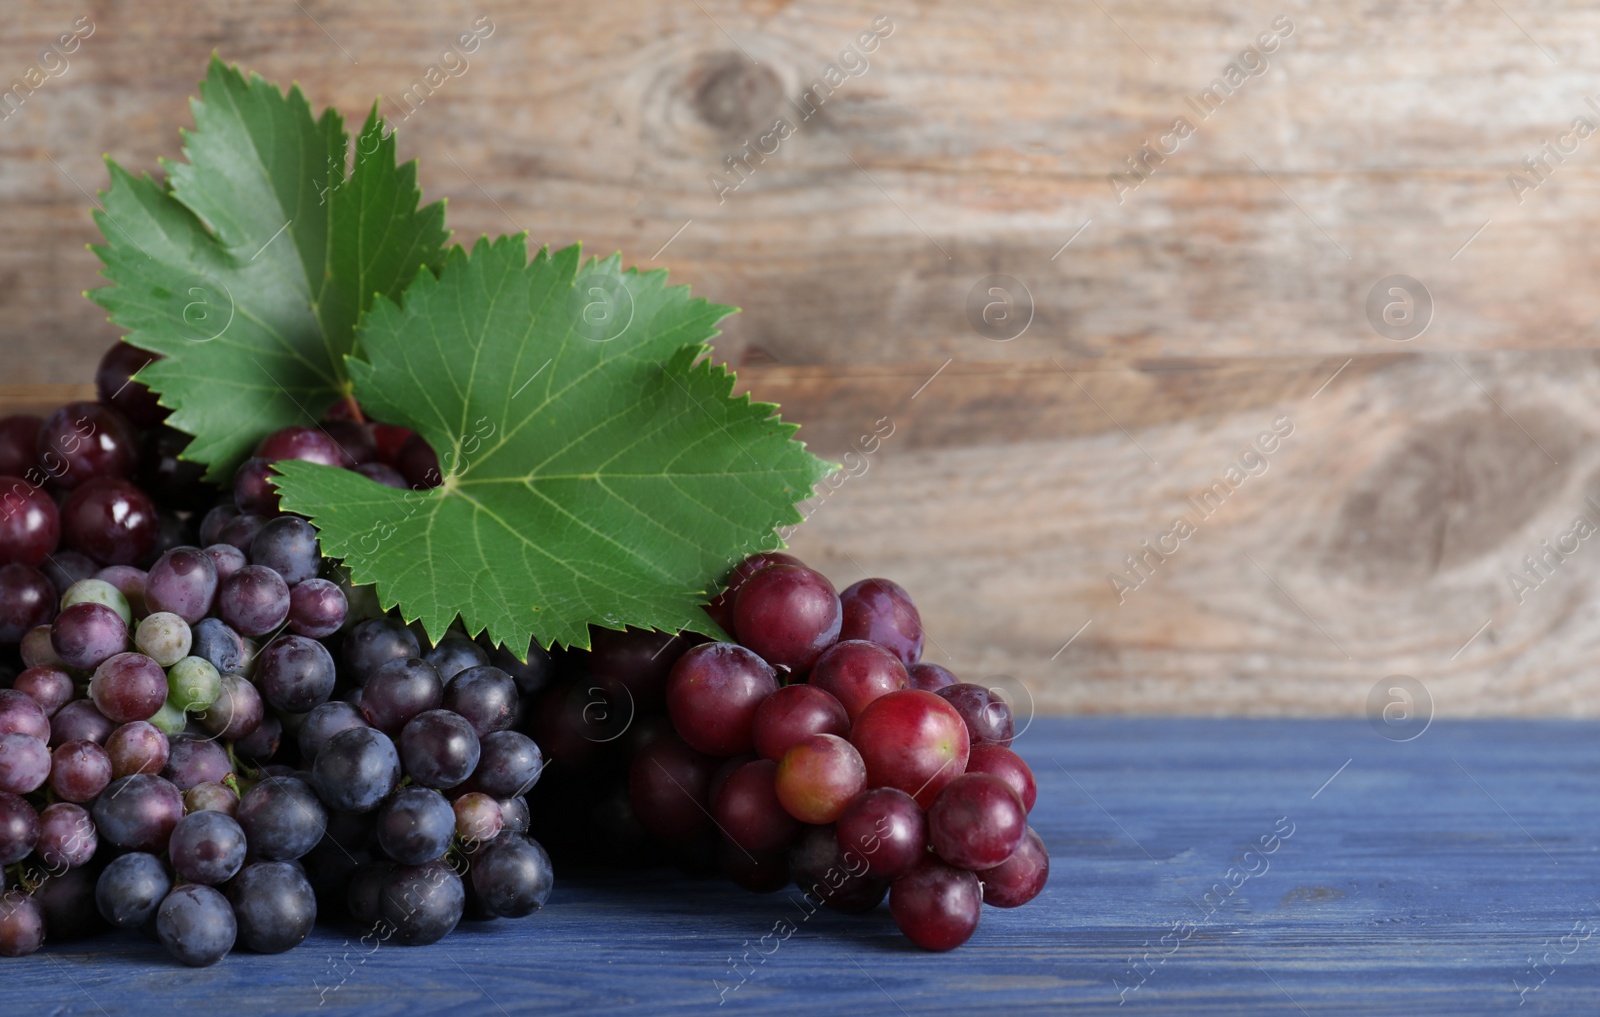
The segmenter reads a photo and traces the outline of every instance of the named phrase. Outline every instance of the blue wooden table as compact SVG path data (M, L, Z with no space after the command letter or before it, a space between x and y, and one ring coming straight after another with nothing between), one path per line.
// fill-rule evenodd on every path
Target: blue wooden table
M1032 818L1053 855L1051 883L1033 904L1012 912L987 909L974 939L953 954L923 954L900 938L885 907L859 918L822 911L805 922L788 892L762 896L665 873L561 876L548 908L528 920L464 926L438 945L368 949L320 928L300 949L273 957L236 953L209 970L181 969L150 942L123 935L50 948L29 958L0 962L0 1014L405 1014L843 1014L1004 1013L1359 1014L1593 1013L1600 1009L1600 758L1600 724L1570 722L1437 722L1412 742L1385 741L1364 721L1093 719L1038 719L1016 744L1039 777L1039 801ZM799 926L762 961L753 947L784 917Z

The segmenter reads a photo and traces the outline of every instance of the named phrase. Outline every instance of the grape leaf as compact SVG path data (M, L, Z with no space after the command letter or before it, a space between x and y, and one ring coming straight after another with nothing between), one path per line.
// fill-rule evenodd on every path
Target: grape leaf
M199 99L191 102L197 130L183 134L188 164L163 162L168 184L130 174L110 161L111 185L95 218L106 242L95 249L112 284L91 293L134 346L166 355L138 374L173 411L168 423L195 436L184 457L209 465L208 478L223 482L260 437L280 427L311 423L348 390L344 357L355 348L355 324L376 293L396 300L421 267L438 268L447 238L441 202L420 208L415 162L396 166L394 138L372 108L354 147L354 168L346 172L351 147L338 112L329 109L317 120L297 86L288 92L213 59Z
M438 277L421 273L397 303L377 300L361 324L360 355L347 361L357 398L375 418L412 427L439 451L444 482L435 489L400 492L352 472L303 462L280 462L276 482L286 510L307 516L319 527L323 553L344 559L356 583L375 583L380 603L422 623L436 640L459 614L470 633L484 630L505 646L588 645L588 623L722 634L699 607L732 559L773 542L774 527L801 520L795 507L830 467L791 437L798 426L780 421L775 406L732 397L733 374L703 358L718 321L732 311L665 285L665 272L619 271L619 258L581 263L579 247L539 252L530 264L521 236L452 249Z

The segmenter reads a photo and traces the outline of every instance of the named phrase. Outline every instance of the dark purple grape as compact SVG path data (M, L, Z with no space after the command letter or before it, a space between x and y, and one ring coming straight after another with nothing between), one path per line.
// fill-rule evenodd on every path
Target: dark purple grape
M770 760L758 759L741 764L727 776L713 795L713 813L721 832L739 848L754 853L786 849L799 834L802 825L786 812L775 794L776 764Z
M276 709L291 713L305 713L329 699L335 684L335 666L332 656L320 642L299 635L285 634L277 637L260 651L256 665L256 682L267 702Z
M248 552L253 564L271 569L283 578L285 583L291 586L315 577L320 569L321 561L316 528L302 518L295 516L281 516L266 523L255 535Z
M876 788L861 793L848 804L836 823L836 833L842 852L855 854L863 860L868 875L875 878L893 879L908 872L922 860L927 851L927 824L925 815L911 795L894 788Z
M181 792L205 782L220 782L232 771L233 765L226 749L216 741L181 735L170 739L169 758L161 775Z
M143 569L127 565L111 565L96 571L94 578L108 583L119 591L128 602L135 619L142 619L149 614L145 599L145 587L148 573Z
M50 721L47 712L39 703L18 688L0 690L0 734L18 733L25 734L48 741L50 737ZM24 677L34 671L47 670L64 677L66 673L50 669L30 669L23 672ZM68 680L70 695L70 676ZM23 679L19 676L18 683Z
M332 440L339 451L342 465L350 469L354 469L377 458L377 448L370 425L352 420L332 419L322 423L322 431Z
M303 761L307 764L313 761L330 738L342 731L353 728L369 726L359 710L347 702L334 700L315 707L306 715L298 734L298 742Z
M37 477L37 439L42 419L34 415L18 414L0 417L0 475L27 477L32 473Z
M503 829L516 834L527 833L531 824L530 812L525 798L520 795L499 800L503 824Z
M462 670L449 680L444 689L442 703L443 707L466 718L479 736L510 728L516 719L519 702L519 694L514 680L504 671L492 665L482 665Z
M179 879L210 886L218 885L232 878L243 865L247 848L245 832L233 818L216 811L191 812L181 819L174 829L169 842L169 859ZM256 848L253 838L249 847Z
M455 834L455 814L449 802L435 790L414 786L400 789L380 808L377 819L376 835L379 846L392 860L404 865L418 865L441 858L452 842Z
M168 682L166 673L158 663L144 654L135 652L121 652L107 658L97 666L89 685L89 694L97 709L108 719L119 724L147 720L160 710L168 696Z
M102 746L90 741L75 741L58 746L52 754L49 784L56 797L64 802L79 803L91 801L102 792L113 779L113 769L110 754Z
M437 708L442 701L443 687L437 672L431 664L419 657L390 660L371 671L364 686L360 709L370 725L392 736L397 734L411 718L425 711Z
M283 724L277 716L268 714L251 732L234 743L234 749L237 755L258 765L264 764L276 754L280 745L283 732Z
M421 435L413 435L402 449L396 466L413 489L429 489L439 486L443 479L440 471L438 458L433 448Z
M221 677L221 691L217 699L202 712L196 718L207 731L216 737L231 741L243 739L250 734L262 723L265 713L264 705L259 692L248 680L237 674L226 674Z
M313 763L313 783L318 795L329 808L345 812L366 812L375 808L399 783L402 773L399 755L394 743L380 731L363 727L340 732L326 742Z
M382 885L378 917L395 930L394 940L405 945L424 945L438 941L454 929L464 915L465 891L460 877L444 862L437 861L418 866L395 865L390 869Z
M70 701L76 691L71 675L57 666L34 666L26 669L19 674L13 684L13 690L26 696L40 707L43 714L48 718ZM5 729L4 693L11 690L0 690L0 731ZM48 721L45 722L43 737L48 738Z
M277 630L288 618L290 606L290 591L283 578L275 570L259 565L252 565L241 569L220 585L217 604L222 619L231 627L245 636L262 636Z
M139 485L161 506L193 513L206 510L216 496L216 489L204 481L205 468L203 464L180 458L192 441L190 436L163 424L146 432L140 451Z
M155 548L159 533L159 523L155 504L143 491L129 481L110 477L97 477L86 481L73 489L62 508L60 522L62 538L66 545L108 565L132 565L146 561Z
M207 545L203 550L212 560L217 573L219 584L226 581L249 563L248 558L244 552L230 544L218 543Z
M481 749L478 765L472 776L473 788L497 798L508 798L524 795L538 782L544 763L540 747L531 739L519 732L506 730L491 733L480 740Z
M116 779L95 801L91 812L99 835L111 844L122 849L159 852L165 850L172 831L183 815L182 791L163 778L143 773Z
M313 578L302 581L291 589L288 620L291 631L310 638L326 638L342 627L347 616L348 604L343 590L335 583L325 579Z
M528 837L513 834L496 838L479 851L473 859L471 877L476 896L488 912L501 917L520 918L539 910L548 899L553 887L553 870L549 856L538 842Z
M129 478L137 465L137 438L133 427L123 415L115 410L92 402L72 402L57 410L44 420L37 437L36 450L39 464L54 486L67 490L95 477Z
M201 546L211 546L218 543L222 529L241 513L230 498L208 510L200 523L198 538Z
M861 913L875 908L882 900L888 888L887 882L866 876L864 862L861 857L841 851L835 827L831 825L807 826L789 854L789 865L796 884L806 895L844 913Z
M908 674L915 688L936 693L945 688L958 683L959 679L949 670L939 665L925 662L920 662L908 666Z
M239 944L257 953L270 954L285 952L302 942L312 929L317 913L316 895L299 866L286 862L265 861L247 865L228 886L226 892L237 920Z
M535 642L528 646L525 660L520 660L509 650L503 647L497 647L490 652L490 662L511 676L516 683L520 695L526 699L533 696L548 686L555 676L556 668L550 653Z
M141 350L123 341L117 341L102 356L96 371L95 380L99 401L118 410L134 425L141 428L153 427L161 423L170 412L159 404L158 397L142 382L132 380L136 373L157 360L162 359L161 355Z
M392 489L409 490L410 486L403 475L393 467L381 462L368 462L357 466L354 471L367 478Z
M951 865L975 871L994 867L1002 863L1016 851L1027 829L1027 812L1015 790L1001 778L985 773L965 773L951 780L934 800L928 811L929 843L940 858Z
M151 853L134 852L115 857L100 874L95 891L95 902L102 916L114 927L135 929L148 927L154 920L157 910L171 889L173 880L158 857Z
M978 876L972 872L950 866L928 857L916 869L894 881L890 893L890 909L897 926L916 945L929 951L948 951L967 941L976 929L981 914L982 888Z
M271 461L258 457L247 459L236 471L232 489L234 501L240 512L251 515L270 516L277 514L280 507L279 495L269 480L273 475ZM226 529L226 523L217 530L217 538L221 539L222 530Z
M708 643L694 647L682 655L672 669L666 687L666 704L675 729L693 748L711 755L732 756L752 750L755 713L762 702L779 688L773 668L749 649L732 643Z
M82 552L68 549L60 549L48 557L41 567L58 599L77 582L94 577L100 567L99 563Z
M488 654L475 643L464 636L452 633L443 637L424 657L437 671L441 680L447 682L463 670L488 664Z
M247 834L252 853L261 858L278 861L298 859L310 852L322 839L327 827L328 818L326 810L314 791L305 781L292 777L270 777L260 782L241 798L237 818Z
M90 815L82 806L68 802L57 802L44 809L39 815L40 831L35 850L41 859L52 872L61 872L85 865L92 859L98 846L98 837Z
M281 429L264 438L255 449L255 455L271 462L283 460L301 460L329 466L340 467L345 465L339 448L330 436L319 427L295 426Z
M415 783L427 788L450 788L460 784L473 774L479 763L481 751L479 738L472 725L463 717L447 710L434 709L419 714L406 723L398 740L404 769Z
M390 618L384 617L364 621L352 628L345 638L342 650L344 662L354 681L363 686L373 671L386 662L420 656L420 648L415 635L405 626Z
M42 786L49 777L51 769L51 754L46 742L30 735L12 733L0 735L0 790L16 794L27 794Z
M351 874L344 897L346 908L351 919L360 927L378 927L383 895L395 865L385 858L360 863Z
M20 796L0 790L0 865L10 865L21 860L34 850L40 833L40 823L38 815L33 806Z
M831 584L821 573L799 566L775 564L757 571L742 585L735 604L735 627L739 641L777 669L796 675L805 673L823 652L838 640L842 622L842 610L838 595Z
M238 671L243 660L244 646L240 635L219 618L205 618L193 627L192 654L207 660L221 673L226 674Z
M16 644L34 627L48 624L54 616L59 593L47 577L35 568L18 563L0 564L0 644Z
M170 954L185 965L201 967L217 963L233 948L237 934L237 925L233 910L220 892L208 885L183 885L170 892L157 911L156 924L157 936ZM218 815L213 812L200 815Z
M37 486L17 477L0 475L0 563L16 562L36 567L57 548L61 535L61 523L59 511L53 499Z
M113 780L137 773L158 774L165 768L170 754L170 744L165 734L148 722L134 722L115 729L104 742L112 766Z
M1011 709L1005 701L982 686L968 683L959 683L940 689L936 692L954 707L967 724L972 744L991 743L1008 747L1013 739L1014 723Z
M11 890L0 897L0 956L15 957L25 956L36 952L43 944L45 937L45 920L42 907L34 897L19 890Z
M196 547L179 547L166 552L150 568L146 585L146 603L152 612L167 611L177 615L193 627L208 614L217 595L218 581L215 565L206 553Z
M104 717L89 699L68 702L51 719L51 732L49 742L53 746L86 739L103 745L117 728L115 723Z

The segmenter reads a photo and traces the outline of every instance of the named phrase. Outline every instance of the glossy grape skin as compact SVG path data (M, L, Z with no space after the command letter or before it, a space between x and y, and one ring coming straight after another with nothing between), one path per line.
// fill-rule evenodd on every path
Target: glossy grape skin
M46 742L29 735L12 733L0 735L0 791L26 795L44 785L51 772L51 753Z
M342 731L354 728L370 726L357 708L349 703L341 700L332 700L316 707L305 716L297 736L297 740L304 766L314 760L328 740Z
M265 718L265 707L258 690L246 679L234 673L220 677L220 693L196 718L209 734L230 741L236 741L245 738L255 731Z
M375 808L399 783L402 773L401 762L393 742L380 731L363 727L342 731L330 738L316 757L312 770L314 786L319 797L331 809L346 812L367 812Z
M115 780L96 800L91 811L98 832L102 839L122 849L159 852L165 850L172 830L183 815L182 792L166 779L148 774L135 774Z
M134 619L143 619L149 613L145 600L145 586L148 574L142 569L127 565L111 565L98 570L93 578L107 583L118 591L130 607Z
M105 748L91 741L76 741L57 746L51 757L49 784L57 799L71 803L90 802L109 785L113 778L113 769L110 755Z
M61 609L81 603L97 603L110 608L123 620L125 626L131 627L133 618L130 604L119 590L106 581L92 578L78 581L63 592L61 599Z
M93 858L98 846L98 836L88 811L78 804L67 802L56 802L41 811L39 815L40 834L35 849L41 861L54 873L83 866Z
M205 618L192 628L192 653L209 661L223 674L239 671L244 655L244 644L241 636L220 618Z
M527 833L530 828L530 811L525 797L520 796L499 799L504 830L513 833Z
M940 690L936 693L947 700L965 720L973 744L988 743L1009 747L1013 739L1014 722L1011 710L1005 701L978 684L959 683Z
M450 788L460 784L473 774L480 761L481 747L478 735L466 719L448 710L437 709L422 712L408 721L399 736L399 747L405 771L416 784L429 788Z
M135 431L126 418L114 409L91 402L73 402L61 407L45 419L37 436L36 451L39 463L55 487L68 490L94 477L130 478L137 464L137 443Z
M715 759L693 749L673 733L655 738L641 748L631 763L629 774L630 799L639 822L653 836L670 840L690 837L710 826L709 784L717 763Z
M817 571L798 566L775 564L759 570L742 585L735 604L735 629L739 642L754 651L776 669L795 675L806 673L828 647L837 642L842 622L842 608L832 584Z
M95 899L100 914L115 928L142 928L153 922L158 909L172 887L172 879L156 854L133 852L115 857L101 873L96 886Z
M1013 751L1000 745L991 743L972 744L965 772L985 772L1001 778L1016 791L1027 812L1031 812L1037 797L1037 788L1034 776L1028 764Z
M117 724L148 720L166 702L168 694L167 675L156 661L138 652L121 652L107 658L97 666L89 685L89 695L102 715Z
M346 636L342 649L343 660L353 680L359 685L365 685L370 675L378 666L395 659L405 659L419 656L420 648L415 635L405 626L390 618L381 617L366 620L353 627Z
M319 427L311 426L294 426L281 429L262 439L255 451L256 456L272 462L284 460L299 460L340 468L346 464L338 446L328 434Z
M893 787L912 795L922 807L930 805L941 789L966 770L970 752L970 738L964 721L951 705L935 694L907 688L881 696L864 708L851 728L850 740L860 753L866 765L869 784L874 787Z
M908 872L923 860L927 852L927 822L923 810L908 793L894 788L873 788L858 795L848 804L835 825L837 837L842 851L859 855L864 862L868 876L891 880Z
M435 668L420 656L386 661L371 672L364 686L360 708L366 720L376 728L392 736L396 735L411 718L425 711L437 708L443 700L443 685Z
M739 591L750 576L768 565L781 564L803 566L803 562L794 556L778 552L759 552L744 559L723 579L721 592L707 604L705 610L717 624L729 633L733 633L735 623L734 608Z
M1049 856L1042 839L1032 827L1028 827L1017 849L1008 859L997 866L976 873L983 884L983 902L992 906L1004 908L1019 907L1033 900L1043 889L1049 878Z
M507 730L492 733L480 739L480 759L471 779L472 788L499 798L509 798L525 795L538 781L543 771L544 761L540 747L531 739L519 732Z
M867 771L861 756L849 741L834 735L818 734L807 738L791 747L777 764L776 793L784 808L797 819L810 824L829 824L835 820L850 800L867 787Z
M40 834L40 824L38 814L32 805L20 796L0 790L0 865L10 865L23 859L34 850Z
M38 432L43 421L41 417L25 414L16 414L0 417L0 475L9 476L28 477L31 471L37 470L37 442Z
M976 930L981 915L982 893L979 877L974 873L950 866L930 858L913 870L893 882L890 892L890 909L897 926L914 944L928 951L949 951L967 941Z
M50 745L59 745L73 741L86 740L104 744L117 728L116 724L103 716L90 700L82 699L66 703L50 720L51 726Z
M425 945L443 938L459 924L465 908L465 890L460 877L441 860L418 866L394 865L388 872L382 884L378 916L396 931L392 941L407 945Z
M668 678L666 697L669 714L680 736L695 749L712 755L729 756L752 750L754 717L761 703L779 688L773 669L752 651L733 643L707 643L690 649L679 658Z
M159 774L166 766L170 753L170 744L165 734L147 722L136 722L117 727L104 742L112 767L114 780L136 773Z
M13 889L0 897L0 956L13 957L25 956L35 952L43 945L45 938L45 919L41 905L33 896Z
M202 540L209 536L217 543L223 540L222 534L239 514L259 516L272 516L277 514L280 508L280 496L270 481L274 474L271 461L258 457L253 457L244 461L235 471L232 489L233 501L239 512L225 521L220 521L213 532L202 531Z
M478 899L488 912L499 917L520 918L539 910L547 901L553 887L553 869L549 856L538 842L525 836L510 834L495 839L478 852L473 859L470 877Z
M872 641L891 651L908 667L920 661L924 640L923 628L919 613L908 593L900 586L887 579L871 578L859 581L841 592L842 623L839 637L841 641L859 639Z
M446 635L431 649L424 654L424 659L434 666L442 682L448 682L460 672L469 668L488 665L488 654L475 643L464 636L452 633Z
M158 612L143 618L135 629L134 644L137 649L162 667L170 667L189 654L193 644L193 633L189 625L176 615L169 612Z
M504 813L498 800L480 792L469 792L452 801L456 835L470 848L493 840L505 827Z
M250 563L245 551L226 543L214 543L201 548L212 561L217 573L219 585Z
M18 644L18 649L25 667L60 667L63 663L55 652L51 644L49 624L39 624L27 630Z
M948 864L975 871L994 867L1007 859L1017 849L1027 828L1027 813L1018 795L1003 779L986 773L969 773L956 778L943 789L928 810L929 842L937 855Z
M169 857L179 880L215 886L232 878L242 866L246 855L246 836L239 823L223 813L214 811L198 811L184 816L174 829L169 842Z
M109 565L133 565L145 561L154 551L159 534L158 516L155 504L146 493L129 481L110 477L98 477L87 480L73 489L61 510L60 519L61 538L68 547L85 553L99 562Z
M167 611L175 614L194 627L209 611L216 597L218 582L215 564L205 552L196 547L177 547L163 554L150 568L146 584L146 603L151 612Z
M77 582L94 577L100 566L90 557L78 551L67 549L60 549L48 557L40 567L58 598Z
M196 785L183 792L183 797L186 814L204 811L215 811L236 819L239 805L239 796L227 785L217 782L205 782Z
M376 835L379 846L392 860L404 865L419 865L442 857L453 841L456 823L454 810L446 799L436 791L428 788L412 786L400 789L382 805L377 816Z
M32 567L14 562L0 566L0 644L17 644L32 628L50 623L55 613L58 593L46 576Z
M276 571L263 566L253 565L241 569L220 585L217 601L218 613L231 628L245 636L261 636L274 632L287 621L291 603L290 590L284 580Z
M254 537L249 548L251 564L268 568L277 573L287 585L291 586L317 576L321 562L316 528L305 520L296 516L282 516L265 523Z
M70 675L59 667L49 666L31 666L20 673L14 681L13 690L0 690L0 698L7 691L13 691L26 696L38 705L46 718L50 717L69 701L75 693L75 687ZM49 739L49 725L47 719L43 727L42 737ZM0 730L4 730L4 722L0 719Z
M160 406L156 394L141 382L131 380L136 373L162 357L118 340L103 355L96 370L95 381L99 401L118 410L134 425L143 429L159 425L170 412L165 408Z
M161 943L174 958L189 966L202 967L217 963L232 949L238 933L234 914L225 897L208 885L185 885L172 890L157 910L156 931Z
M0 734L16 733L29 735L42 740L49 741L51 728L49 716L41 705L23 692L15 689L0 690Z
M247 834L252 854L267 860L288 861L300 858L311 851L324 836L328 821L327 811L309 784L295 777L268 777L257 784L241 798L237 816L240 824Z
M290 588L289 627L294 633L311 638L324 638L331 635L344 625L348 611L348 601L343 591L336 583L320 578L310 578Z
M181 792L205 782L221 782L232 770L232 762L225 747L213 740L198 738L186 735L169 738L169 759L161 774Z
M776 762L760 759L745 763L734 770L714 793L713 814L722 833L740 848L753 854L787 848L799 834L802 825L780 805L775 790Z
M854 914L872 910L882 901L888 889L887 882L866 876L865 862L860 856L843 852L840 848L836 828L831 825L807 827L790 852L787 860L796 885L807 896L843 913Z
M256 665L256 682L266 701L276 709L291 713L304 713L328 700L334 688L336 677L333 657L320 642L299 635L285 634L277 637L261 650Z
M817 659L808 678L809 683L834 695L843 705L853 725L865 708L876 699L892 692L911 689L911 682L904 666L894 654L877 644L862 640L850 640L836 643Z
M492 665L482 665L461 670L445 684L441 706L464 717L480 737L496 731L510 728L516 719L519 703L519 694L514 679L503 670Z
M30 566L37 566L58 546L61 535L61 519L56 503L45 491L18 477L0 475L0 564L18 562Z
M266 954L282 953L301 943L311 931L317 915L317 901L311 885L299 867L292 863L265 861L246 865L226 889L238 925L238 942L251 951Z

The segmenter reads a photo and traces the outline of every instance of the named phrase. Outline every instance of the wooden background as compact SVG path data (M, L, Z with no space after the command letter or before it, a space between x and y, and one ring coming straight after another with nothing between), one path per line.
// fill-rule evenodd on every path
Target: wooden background
M1600 9L1575 3L1242 4L1096 3L549 2L516 4L208 0L204 4L11 0L0 45L0 83L15 81L83 13L95 32L0 128L0 342L9 404L61 398L116 333L80 292L97 284L89 195L106 183L102 152L139 171L177 153L189 97L211 51L356 116L380 93L430 197L447 196L457 239L527 228L535 242L613 251L743 309L718 344L752 390L783 405L816 450L837 458L884 416L895 428L866 471L821 500L794 547L845 585L867 573L895 577L916 594L932 636L928 655L974 680L1006 675L1047 711L1360 715L1375 682L1397 672L1422 680L1440 714L1600 715L1600 540L1588 540L1521 601L1508 576L1600 499L1600 362L1589 348L1599 312L1600 136L1584 139L1519 197L1507 179L1584 114L1600 126ZM1107 578L1228 469L1256 434L1286 416L1294 433L1151 578L1121 602ZM761 134L874 23L894 30L826 103L721 203L708 179ZM1394 272L1421 279L1435 304L1428 331L1405 343L1381 338L1366 321L1367 292ZM996 342L973 329L966 310L972 288L988 275L1009 275L1032 295L1033 319L1021 337ZM1203 121L1188 103L1280 17L1294 26L1257 75ZM482 16L496 29L462 72L408 116L397 100ZM1184 115L1197 127L1141 186L1118 197L1107 178Z

